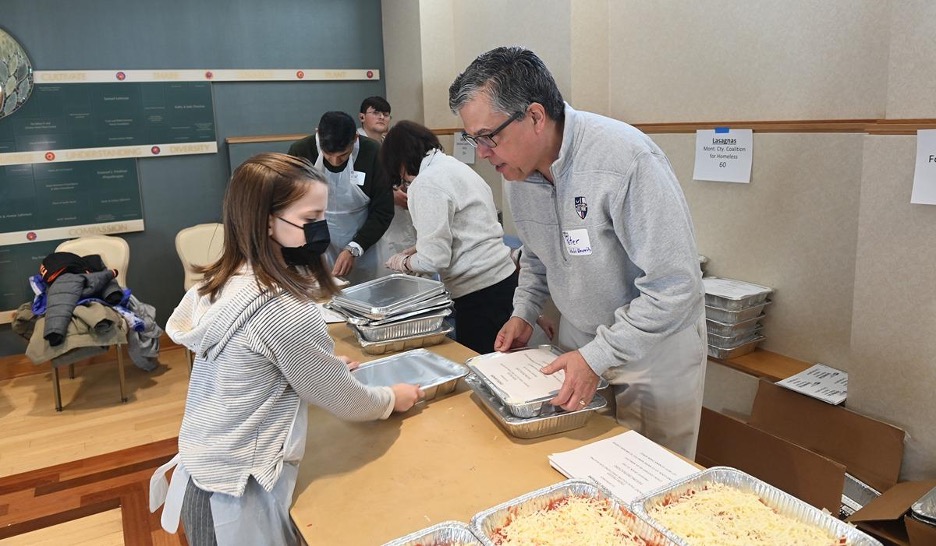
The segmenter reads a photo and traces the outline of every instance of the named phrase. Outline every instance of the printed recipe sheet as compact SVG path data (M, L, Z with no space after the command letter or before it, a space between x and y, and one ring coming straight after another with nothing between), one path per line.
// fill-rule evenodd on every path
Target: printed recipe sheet
M564 371L561 370L551 375L545 375L540 370L558 357L552 351L541 349L530 349L509 353L500 353L477 361L471 364L493 386L500 390L505 396L505 402L516 404L555 395L561 387L564 380Z

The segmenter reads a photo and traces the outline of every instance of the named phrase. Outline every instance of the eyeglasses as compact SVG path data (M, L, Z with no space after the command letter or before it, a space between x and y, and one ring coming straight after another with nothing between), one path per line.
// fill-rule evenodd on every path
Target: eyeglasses
M387 112L382 112L374 110L369 110L365 113L379 118L380 117L384 117L388 119L392 118L391 114Z
M524 116L524 112L516 112L503 123L491 132L486 133L473 136L463 132L463 139L471 145L472 147L477 148L479 144L489 148L493 148L497 146L497 143L492 139L513 122L519 120Z

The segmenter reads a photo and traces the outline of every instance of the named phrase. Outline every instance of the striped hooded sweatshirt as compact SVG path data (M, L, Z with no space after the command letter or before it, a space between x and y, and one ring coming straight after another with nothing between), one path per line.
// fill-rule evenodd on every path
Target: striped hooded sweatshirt
M261 290L250 268L246 268L230 279L213 302L197 293L197 286L188 291L168 321L166 330L174 342L186 346L196 355L179 436L179 451L182 462L201 489L237 496L242 496L249 477L253 476L265 490L271 491L282 471L284 445L301 400L323 408L342 419L363 421L385 418L392 412L394 400L390 387L373 388L363 385L350 374L346 365L334 356L334 343L328 334L326 324L314 302L300 300L287 293Z

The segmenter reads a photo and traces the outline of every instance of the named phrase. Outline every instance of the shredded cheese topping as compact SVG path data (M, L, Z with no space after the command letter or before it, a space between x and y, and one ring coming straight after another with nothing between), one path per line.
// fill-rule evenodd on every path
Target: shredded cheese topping
M838 537L825 530L779 513L766 505L756 494L742 491L727 485L712 483L699 490L693 490L677 498L665 500L647 510L649 515L694 546L753 546L758 545L781 546L846 546L845 537Z
M507 524L498 530L492 539L498 546L603 546L611 544L629 544L646 545L645 541L636 535L629 527L623 513L612 506L607 500L588 497L571 496L550 504L547 508L524 514L515 514Z

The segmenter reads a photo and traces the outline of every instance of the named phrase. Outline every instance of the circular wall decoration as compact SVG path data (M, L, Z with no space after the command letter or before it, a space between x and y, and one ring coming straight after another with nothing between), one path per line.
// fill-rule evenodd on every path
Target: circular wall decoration
M33 88L33 69L24 49L11 35L0 28L0 118L10 115L23 105L29 97Z

